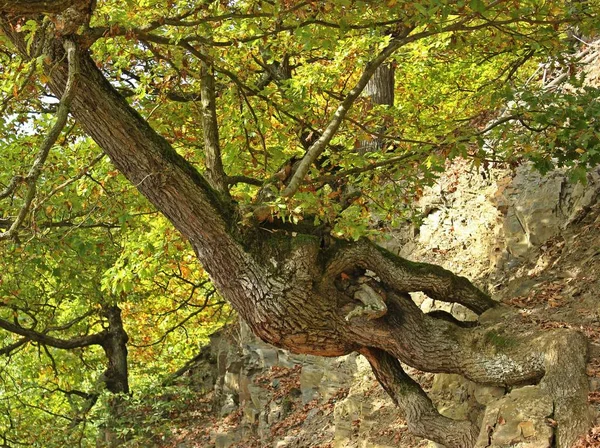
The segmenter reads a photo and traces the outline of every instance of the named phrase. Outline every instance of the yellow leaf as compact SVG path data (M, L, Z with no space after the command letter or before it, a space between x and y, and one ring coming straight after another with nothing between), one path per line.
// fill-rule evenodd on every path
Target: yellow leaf
M181 265L181 271L184 277L187 278L190 276L191 272L189 268L185 265Z

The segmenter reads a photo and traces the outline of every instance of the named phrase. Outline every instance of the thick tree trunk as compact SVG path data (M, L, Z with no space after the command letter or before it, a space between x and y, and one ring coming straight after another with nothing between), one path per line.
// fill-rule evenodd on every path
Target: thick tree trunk
M119 307L115 305L106 308L103 313L108 322L108 330L104 340L101 344L105 352L108 362L107 368L103 375L103 380L108 390L114 394L129 394L127 348L128 336L124 329L121 315L121 311Z
M546 334L540 347L544 354L545 374L540 383L541 389L546 392L553 398L554 408L553 419L559 423L555 433L557 447L571 447L574 441L589 428L591 417L587 403L589 385L586 373L586 364L588 352L588 345L587 340L583 334L566 330L557 330L550 334Z
M265 281L265 273L245 252L233 235L232 224L236 219L229 202L221 197L198 172L171 147L166 140L157 134L148 124L105 79L89 56L81 54L79 86L71 107L72 114L84 129L109 156L114 164L132 184L154 204L178 229L190 241L203 265L219 289L242 314L252 315L256 310L252 303L246 299L247 294L262 295L271 287ZM68 74L58 52L49 68L51 88L57 93L63 90Z
M122 445L125 439L116 433L114 429L127 410L126 402L121 394L129 394L127 348L128 336L123 326L120 309L117 305L104 308L103 313L108 322L108 331L102 345L108 360L107 368L101 377L105 386L113 395L108 400L110 416L104 426L99 429L97 444L100 447L115 448Z

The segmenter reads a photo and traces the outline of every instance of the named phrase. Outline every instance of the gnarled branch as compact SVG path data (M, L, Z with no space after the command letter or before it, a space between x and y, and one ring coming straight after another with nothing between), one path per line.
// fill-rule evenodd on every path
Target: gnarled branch
M365 282L359 286L359 288L354 294L354 298L362 303L362 306L358 306L346 315L345 319L349 321L357 317L367 316L365 317L370 320L376 319L384 315L387 311L387 307L383 298L382 295L377 292L367 284Z
M61 349L70 349L87 347L93 345L101 345L107 337L107 333L104 331L99 333L67 339L58 338L33 330L25 328L19 325L0 318L0 328L24 337L26 340Z
M355 87L351 90L338 107L327 127L316 141L310 147L303 158L282 195L288 197L293 196L297 191L302 181L308 172L312 164L325 149L339 128L344 118L371 78L379 66L398 49L407 43L406 37L411 30L407 28L403 37L394 39L383 49L379 55L368 63Z
M13 353L13 351L21 347L26 344L29 340L28 338L24 337L13 343L1 348L0 351L0 355L4 355L9 356Z
M202 121L204 140L206 167L207 169L206 174L207 180L214 189L228 196L228 179L223 167L219 141L218 125L216 113L216 104L214 72L212 67L205 61L201 61L201 91Z
M357 267L368 269L376 273L384 283L401 293L422 291L434 300L459 303L479 314L496 306L496 302L469 282L466 278L454 274L438 266L425 263L412 262L395 255L363 238L360 242L339 249L328 264L326 277L334 278L344 271Z

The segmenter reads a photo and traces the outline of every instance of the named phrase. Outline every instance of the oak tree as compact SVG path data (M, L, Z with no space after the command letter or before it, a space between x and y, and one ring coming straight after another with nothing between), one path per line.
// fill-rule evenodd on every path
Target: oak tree
M369 2L354 0L326 2L278 0L216 1L13 0L0 2L0 55L4 144L15 172L2 173L0 199L11 203L2 217L0 239L16 244L24 238L39 238L45 228L66 220L43 205L48 196L37 194L41 184L60 185L59 173L48 169L49 161L78 161L82 178L88 171L90 148L99 147L118 171L186 238L215 288L262 340L296 353L335 357L357 351L368 359L378 380L405 414L410 431L450 447L472 447L486 430L469 421L455 421L441 415L421 387L403 371L400 361L424 371L458 373L480 384L509 386L535 382L554 401L557 447L566 448L588 428L585 337L571 330L522 331L509 324L511 313L465 279L437 266L407 261L379 247L372 239L384 227L406 219L412 205L450 157L464 156L478 165L528 156L544 169L557 162L570 165L576 175L597 162L598 131L587 126L597 107L585 99L597 94L594 89L566 92L529 86L530 94L517 90L528 79L539 79L536 68L541 61L552 61L556 81L578 85L578 55L571 34L592 33L596 10L591 2L443 0ZM482 317L476 327L425 315L408 295L418 290L439 301L460 303ZM52 339L50 331L33 331L20 321L10 326L0 319L0 327L31 341L52 345L98 343L110 355L108 331L75 339ZM100 290L127 293L132 279L124 276ZM521 140L526 132L553 144L536 151ZM104 316L119 316L117 306L105 305ZM16 162L29 163L17 173Z

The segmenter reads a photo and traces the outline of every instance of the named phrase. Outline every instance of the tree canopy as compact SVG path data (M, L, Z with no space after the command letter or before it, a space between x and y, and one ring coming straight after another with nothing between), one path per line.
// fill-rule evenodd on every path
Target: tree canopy
M435 298L462 303L479 314L496 305L467 281L437 267L409 264L370 245L364 237L376 236L404 221L418 218L413 205L453 157L464 157L478 167L531 160L541 171L567 165L574 179L584 181L586 170L600 161L598 88L587 83L581 66L596 50L587 43L596 35L598 5L594 1L482 0L363 1L339 0L328 2L277 0L220 1L0 0L0 153L4 164L0 176L0 322L2 345L0 436L7 445L59 446L77 434L82 446L95 445L95 430L106 418L95 401L159 384L194 354L198 343L231 316L228 302L262 339L298 352L335 356L357 350L368 358L381 382L402 408L404 402L394 383L410 384L395 358L429 371L453 371L485 383L508 384L540 379L552 369L513 352L518 367L498 375L427 358L416 348L401 347L399 328L436 335L424 318L415 316L415 329L389 316L415 311L401 300L402 294L420 289ZM454 446L472 446L478 429L464 423L444 439L423 427L419 411L413 429ZM383 298L376 316L356 307L368 297ZM586 425L567 425L562 448ZM379 334L370 324L388 318L389 334ZM377 278L365 279L365 271L374 271Z

